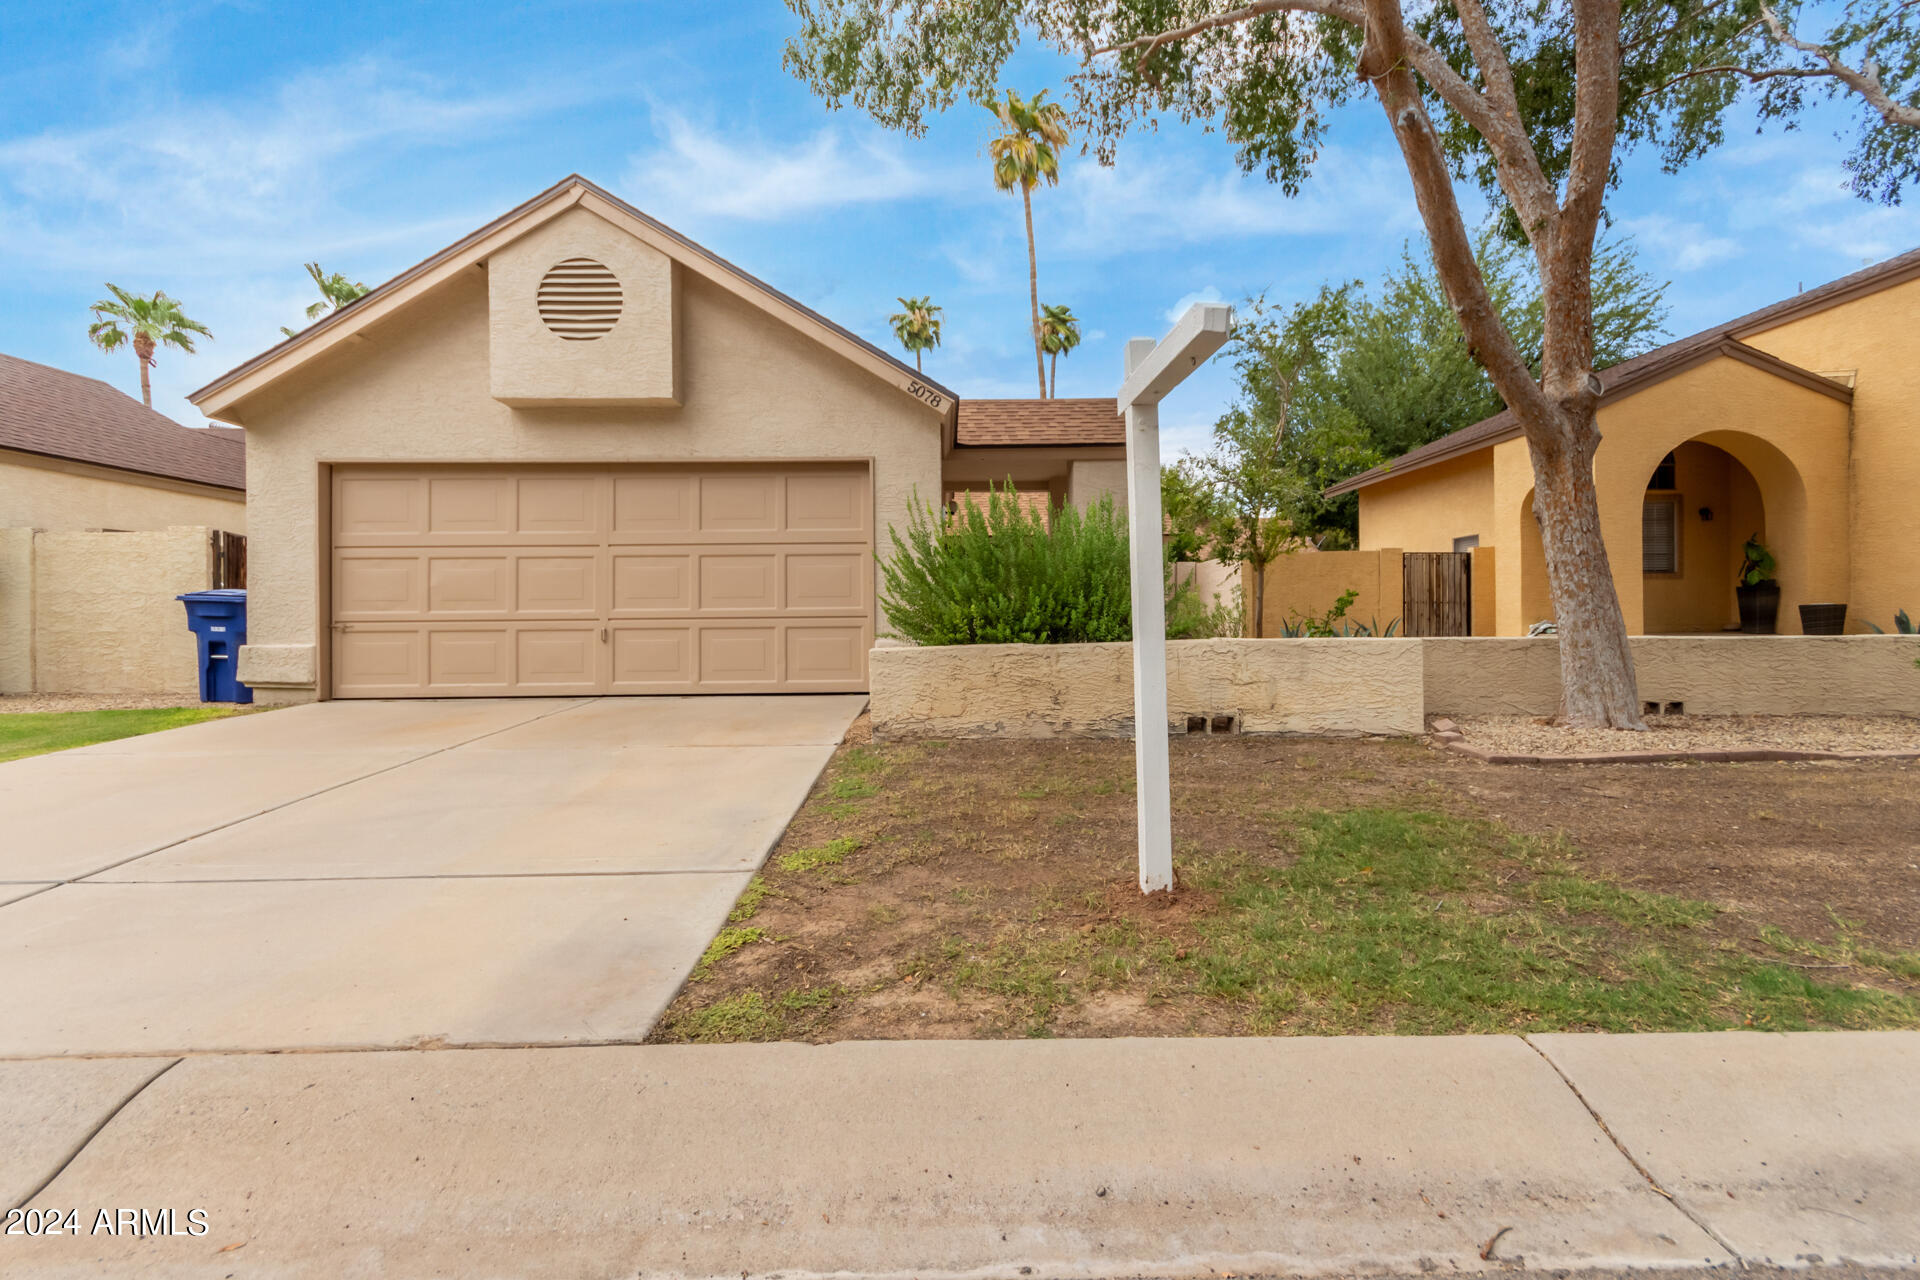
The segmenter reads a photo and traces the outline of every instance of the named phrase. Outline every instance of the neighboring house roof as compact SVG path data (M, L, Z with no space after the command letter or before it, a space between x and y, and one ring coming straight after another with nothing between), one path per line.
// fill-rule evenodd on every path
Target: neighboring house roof
M576 174L567 177L547 190L190 394L190 401L213 417L269 382L476 263L572 207L581 206L625 228L651 246L727 290L758 305L882 377L944 415L952 410L955 394L904 361L804 305Z
M1801 317L1920 277L1920 252L1918 248L1855 273L1668 344L1600 371L1603 404L1633 393L1713 359L1728 356L1843 400L1851 400L1851 389L1763 352L1738 340ZM1326 496L1337 496L1522 435L1522 429L1510 409L1498 413L1326 489Z
M187 428L152 410L104 382L7 355L0 355L0 448L93 464L124 471L198 483L245 492L245 447L242 432Z
M1124 445L1124 425L1114 398L1074 398L1066 399L968 399L959 403L956 441L959 446L998 446Z

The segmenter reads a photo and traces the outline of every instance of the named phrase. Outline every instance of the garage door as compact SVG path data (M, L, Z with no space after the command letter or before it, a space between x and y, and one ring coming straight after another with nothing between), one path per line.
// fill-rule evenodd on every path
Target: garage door
M332 483L332 688L337 697L364 697L864 691L873 617L872 501L866 463L598 468L399 468L335 466Z

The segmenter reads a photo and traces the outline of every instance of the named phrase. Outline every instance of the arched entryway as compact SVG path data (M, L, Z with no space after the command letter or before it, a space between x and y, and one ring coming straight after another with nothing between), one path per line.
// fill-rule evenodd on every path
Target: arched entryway
M1738 457L1716 445L1693 439L1676 447L1655 466L1648 479L1642 505L1640 566L1645 634L1716 633L1738 625L1735 590L1747 540L1756 537L1771 546L1766 520L1766 506L1759 482Z
M1804 484L1794 462L1770 442L1745 432L1713 430L1645 453L1628 467L1633 489L1602 487L1603 523L1614 578L1631 631L1644 634L1718 633L1738 625L1734 590L1746 540L1756 534L1774 551L1783 593L1778 630L1785 635L1800 631L1796 605L1804 600L1829 598L1837 571L1825 549L1832 538L1811 528ZM1531 488L1519 505L1521 628L1554 616Z

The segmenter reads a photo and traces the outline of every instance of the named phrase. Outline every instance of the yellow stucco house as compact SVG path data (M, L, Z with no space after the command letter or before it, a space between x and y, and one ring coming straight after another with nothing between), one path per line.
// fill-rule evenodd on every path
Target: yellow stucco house
M1920 611L1920 543L1913 526L1920 481L1920 248L1604 370L1595 471L1604 534L1628 628L1637 634L1716 633L1737 623L1734 587L1745 541L1756 532L1778 557L1781 633L1800 632L1799 603L1847 603L1849 632L1891 626L1896 610ZM1528 446L1511 414L1502 412L1329 489L1359 494L1359 545L1363 550L1452 551L1475 549L1473 615L1494 620L1494 634L1517 635L1553 615L1535 517Z

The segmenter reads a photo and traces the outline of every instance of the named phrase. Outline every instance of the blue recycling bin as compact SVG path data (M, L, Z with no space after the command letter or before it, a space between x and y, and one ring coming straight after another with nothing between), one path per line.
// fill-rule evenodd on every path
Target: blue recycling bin
M237 658L247 634L246 593L245 589L212 589L182 594L176 597L185 604L189 629L195 634L197 642L201 701L248 704L253 702L253 691L237 680Z

